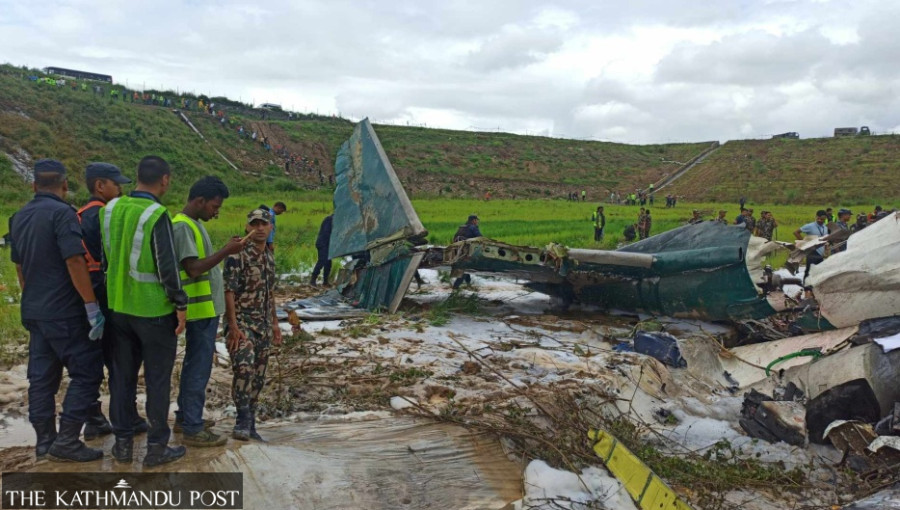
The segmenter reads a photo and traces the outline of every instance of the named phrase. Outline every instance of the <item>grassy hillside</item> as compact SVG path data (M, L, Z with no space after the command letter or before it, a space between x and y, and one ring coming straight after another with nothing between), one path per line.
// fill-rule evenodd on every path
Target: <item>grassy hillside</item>
M352 132L353 122L338 118L281 112L266 112L221 97L212 99L225 113L227 122L194 108L184 111L209 142L203 141L169 108L109 99L107 85L103 95L30 81L26 77L40 72L0 65L0 153L0 199L21 203L28 195L9 158L24 166L41 157L57 157L79 174L89 161L112 161L132 175L141 156L158 153L172 163L176 176L169 203L179 203L190 184L204 174L220 175L238 195L250 193L278 196L303 190L328 189L336 151ZM404 186L412 197L480 198L489 190L495 198L557 198L585 189L590 200L605 198L612 189L622 194L665 178L708 147L710 143L631 145L527 136L382 125L375 128ZM742 195L753 201L771 203L839 204L879 201L888 206L900 189L900 136L872 136L849 138L750 140L728 142L666 189L694 201L735 201ZM287 167L279 149L303 158L305 163ZM237 126L259 134L257 142L237 134ZM73 179L77 202L86 198L79 179ZM168 90L164 94L180 106L180 97ZM236 164L238 171L223 162L217 151ZM265 137L272 148L267 151L259 142Z
M741 195L755 202L820 204L829 206L866 202L883 202L884 207L900 205L895 203L900 191L900 135L884 135L849 138L826 138L799 140L786 139L729 141L703 161L673 183L670 190L691 200L736 202Z
M170 109L113 101L89 92L28 81L16 75L0 74L0 151L26 163L46 156L62 160L74 175L81 175L86 164L92 161L107 161L117 164L128 174L133 176L140 158L149 154L156 154L166 159L173 167L173 197L183 195L192 182L203 175L219 175L239 193L253 190L253 183L239 178L241 174L230 167L213 151L212 146L194 134ZM289 180L277 174L270 179L263 179L261 184L270 189L290 189L294 186ZM0 180L5 186L19 177L10 173L12 166L7 155L0 164ZM82 198L86 198L81 178L70 179L70 187Z
M303 115L290 120L263 119L264 112L231 102L223 104L228 119L224 126L216 117L195 110L185 112L210 143L203 142L168 108L110 99L107 84L101 96L79 88L61 87L27 80L28 75L42 76L39 72L0 65L0 150L23 161L54 156L78 171L89 161L106 160L132 171L141 157L154 152L170 161L177 172L174 192L182 192L195 178L208 174L220 175L239 191L290 191L296 188L317 188L333 174L333 160L340 145L351 134L354 124L344 119ZM708 143L635 146L620 144L566 140L499 133L483 133L378 125L377 132L402 181L412 194L479 197L489 189L498 197L556 197L585 188L591 197L606 196L611 188L622 192L657 181L706 148ZM312 168L286 173L283 158L275 154L278 147L307 158ZM272 151L236 134L238 125L268 138ZM239 167L239 173L226 164L213 149L220 151ZM180 100L170 92L164 94L180 105Z
M654 145L643 146L526 136L503 133L488 133L382 125L376 125L376 131L400 179L411 194L477 197L490 188L496 197L560 197L571 191L586 189L593 198L605 196L612 190L624 192L656 182L679 167L678 162L687 161L708 147L710 143ZM302 121L278 123L291 142L307 146L321 143L332 154L350 134L353 126L335 122Z

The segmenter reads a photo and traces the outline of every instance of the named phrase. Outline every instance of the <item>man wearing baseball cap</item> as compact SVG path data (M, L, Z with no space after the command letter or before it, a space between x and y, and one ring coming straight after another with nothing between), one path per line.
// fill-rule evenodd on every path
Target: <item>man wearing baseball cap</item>
M837 214L837 221L830 224L829 228L830 234L834 234L836 232L844 232L848 238L851 231L849 223L852 216L851 210L844 208L840 208ZM838 253L846 250L846 237L841 241L833 241L831 245L831 253Z
M109 317L108 300L106 289L105 274L101 265L102 253L99 211L110 201L122 195L122 185L129 184L133 181L124 176L119 168L113 164L102 162L94 162L86 166L85 173L86 185L91 195L90 200L75 213L81 224L86 259L93 289L101 310L105 317ZM84 439L89 440L112 433L112 427L102 412L100 400L92 404L84 429ZM104 364L111 375L113 368L112 357L113 327L104 328L104 333L100 341ZM145 433L148 429L147 421L135 413L136 417L134 426L136 433Z
M80 226L74 210L64 201L68 188L66 168L60 161L42 158L34 166L34 198L16 213L11 224L11 259L16 265L22 295L20 311L22 322L29 333L28 393L29 419L37 434L36 456L39 461L49 455L52 460L86 462L102 458L103 451L88 447L78 439L91 406L99 397L99 386L103 376L102 351L96 340L102 336L105 322L92 288L85 257ZM55 421L56 397L62 378L64 366L71 378L63 402L58 433Z
M793 234L798 241L804 239L804 234L809 236L824 237L828 232L827 228L825 225L827 218L827 214L825 210L818 210L816 213L816 220L806 224L797 229ZM812 265L816 265L824 261L825 247L823 246L811 252L806 255L806 265L803 279L804 281L809 274Z
M267 246L267 239L271 230L272 213L264 208L257 208L249 213L246 228L249 239L240 252L226 258L224 271L225 291L226 344L232 361L233 374L232 395L237 411L237 416L232 435L233 439L264 441L256 430L256 414L258 398L264 385L270 345L281 345L282 338L277 319L273 292L275 283L275 265L273 253Z

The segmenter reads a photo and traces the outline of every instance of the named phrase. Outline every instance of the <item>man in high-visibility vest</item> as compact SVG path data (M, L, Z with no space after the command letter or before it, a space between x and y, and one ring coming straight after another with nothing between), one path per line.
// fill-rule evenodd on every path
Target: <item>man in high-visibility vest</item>
M183 443L192 446L219 446L225 444L226 438L209 430L215 423L203 419L207 383L210 377L220 316L225 312L225 301L222 271L219 265L227 256L240 253L244 243L239 236L232 237L220 251L214 252L209 236L202 223L216 218L224 200L229 196L229 190L219 177L208 176L199 180L191 187L186 205L173 219L173 227L176 256L181 266L180 276L183 287L188 296L188 304L186 320L186 349L181 373L176 415L175 432L183 432Z
M147 437L147 453L143 461L144 467L151 467L176 460L185 454L185 447L167 447L170 431L167 421L170 400L171 378L177 346L177 337L184 329L188 298L181 285L178 262L175 255L171 218L159 201L169 188L171 172L168 162L157 156L147 156L139 162L136 189L130 194L110 201L101 211L103 251L107 266L107 291L115 342L114 367L110 387L110 415L116 440L111 453L118 462L132 463L135 412L134 405L138 372L143 362L147 398L146 412L150 427Z
M110 316L109 312L104 270L101 266L102 256L100 210L107 202L120 196L122 190L121 186L132 182L130 178L125 177L117 166L109 163L95 162L88 165L85 172L87 189L91 194L90 201L76 212L81 225L85 256L94 292L101 310L106 317ZM84 430L84 438L89 441L99 436L112 433L112 427L101 411L101 403L98 399L92 406ZM112 359L113 349L112 327L104 329L104 334L100 340L104 363L110 375L114 369ZM148 431L148 423L137 414L134 426L136 434Z
M602 206L598 206L596 211L592 216L592 220L594 224L594 241L599 242L603 240L605 224L606 220L604 212L604 208Z

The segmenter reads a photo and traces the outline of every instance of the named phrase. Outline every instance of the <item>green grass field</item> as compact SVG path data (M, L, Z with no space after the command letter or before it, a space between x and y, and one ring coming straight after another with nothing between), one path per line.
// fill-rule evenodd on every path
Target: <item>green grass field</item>
M553 242L581 248L615 249L622 240L622 232L627 224L636 222L639 206L604 205L607 219L606 236L602 243L593 242L593 226L589 217L598 204L590 202L578 203L561 200L504 200L425 199L412 202L429 234L431 244L447 245L460 224L464 223L468 215L473 213L479 215L481 231L485 236L513 244L541 247ZM271 205L276 199L288 203L288 211L277 218L277 260L283 272L308 272L316 257L314 242L322 218L331 212L330 195L323 193L299 193L289 197L242 197L227 200L218 219L206 224L215 245L222 244L229 236L241 233L246 212L262 202ZM738 204L681 203L675 208L667 209L658 202L652 209L653 224L651 234L657 234L685 224L691 216L692 209L700 209L706 219L712 219L720 208L728 210L728 218L733 221L739 212ZM778 240L789 241L793 239L792 232L805 223L812 221L818 207L747 204L754 208L757 219L763 209L772 211L780 225L775 234ZM873 205L851 206L854 211L871 210ZM834 204L835 209L844 205Z
M503 200L423 199L412 202L429 233L430 243L446 246L460 224L464 223L468 215L474 213L481 218L481 230L485 236L513 244L541 247L553 242L581 248L615 249L622 240L622 232L627 224L636 221L639 206L604 205L607 218L606 237L602 243L593 242L593 227L589 217L598 204L591 202L578 203L559 200ZM271 205L276 201L285 201L289 210L277 218L276 261L280 272L308 275L317 258L314 243L322 218L332 212L331 194L322 192L297 192L281 195L251 195L226 199L219 218L206 224L215 246L220 246L232 235L242 234L248 212L262 203ZM0 363L8 349L24 342L25 333L18 320L18 304L19 296L14 267L9 261L8 249L0 252L0 265L0 345L6 344L0 352ZM705 218L712 218L720 208L728 210L728 216L732 221L738 212L738 204L680 203L676 208L666 209L663 203L652 208L653 223L651 234L657 234L685 224L690 217L692 209L700 209ZM801 225L812 220L817 207L747 204L755 209L756 217L763 209L772 210L780 225L776 232L776 239L786 241L793 240L792 232ZM20 201L0 204L0 214L5 226L8 216L24 204ZM869 211L874 205L850 206L854 212ZM770 261L777 267L785 260L783 255ZM847 204L830 204L836 209ZM181 208L169 207L173 213Z
M513 244L542 247L552 242L580 248L614 249L623 241L622 232L627 224L636 222L639 206L604 205L607 219L606 236L602 243L593 242L593 227L589 217L598 204L594 202L570 202L562 200L494 200L490 201L463 199L413 199L413 204L429 234L428 239L433 244L446 246L460 224L464 223L469 214L477 214L481 220L480 229L485 236ZM246 195L227 199L218 218L205 224L215 246L223 245L229 236L242 234L247 213L260 204L272 205L276 201L285 201L289 210L277 218L277 261L282 272L308 272L317 259L314 243L321 220L332 211L331 194L324 192L295 192L282 195ZM728 218L733 221L739 210L737 204L697 203L679 203L677 207L668 209L658 202L651 208L653 221L651 234L657 234L685 224L691 216L692 209L700 209L705 219L712 219L720 208L728 210ZM801 225L813 220L817 206L747 204L754 208L757 219L763 209L772 211L780 225L776 232L777 240L789 241L793 239L792 232ZM5 219L23 204L6 204L0 205L0 217ZM870 211L875 204L849 206L855 212ZM829 204L836 209L847 204ZM181 208L170 206L170 211L177 212Z

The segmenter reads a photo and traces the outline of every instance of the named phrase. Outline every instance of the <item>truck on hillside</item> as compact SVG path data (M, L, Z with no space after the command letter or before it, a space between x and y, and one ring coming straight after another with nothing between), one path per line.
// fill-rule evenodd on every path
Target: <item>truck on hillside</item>
M777 134L772 136L772 139L786 138L787 139L799 139L799 134L796 132L787 132L785 133Z
M860 128L852 127L843 127L834 129L834 137L851 136L867 136L871 134L869 126L861 126Z

